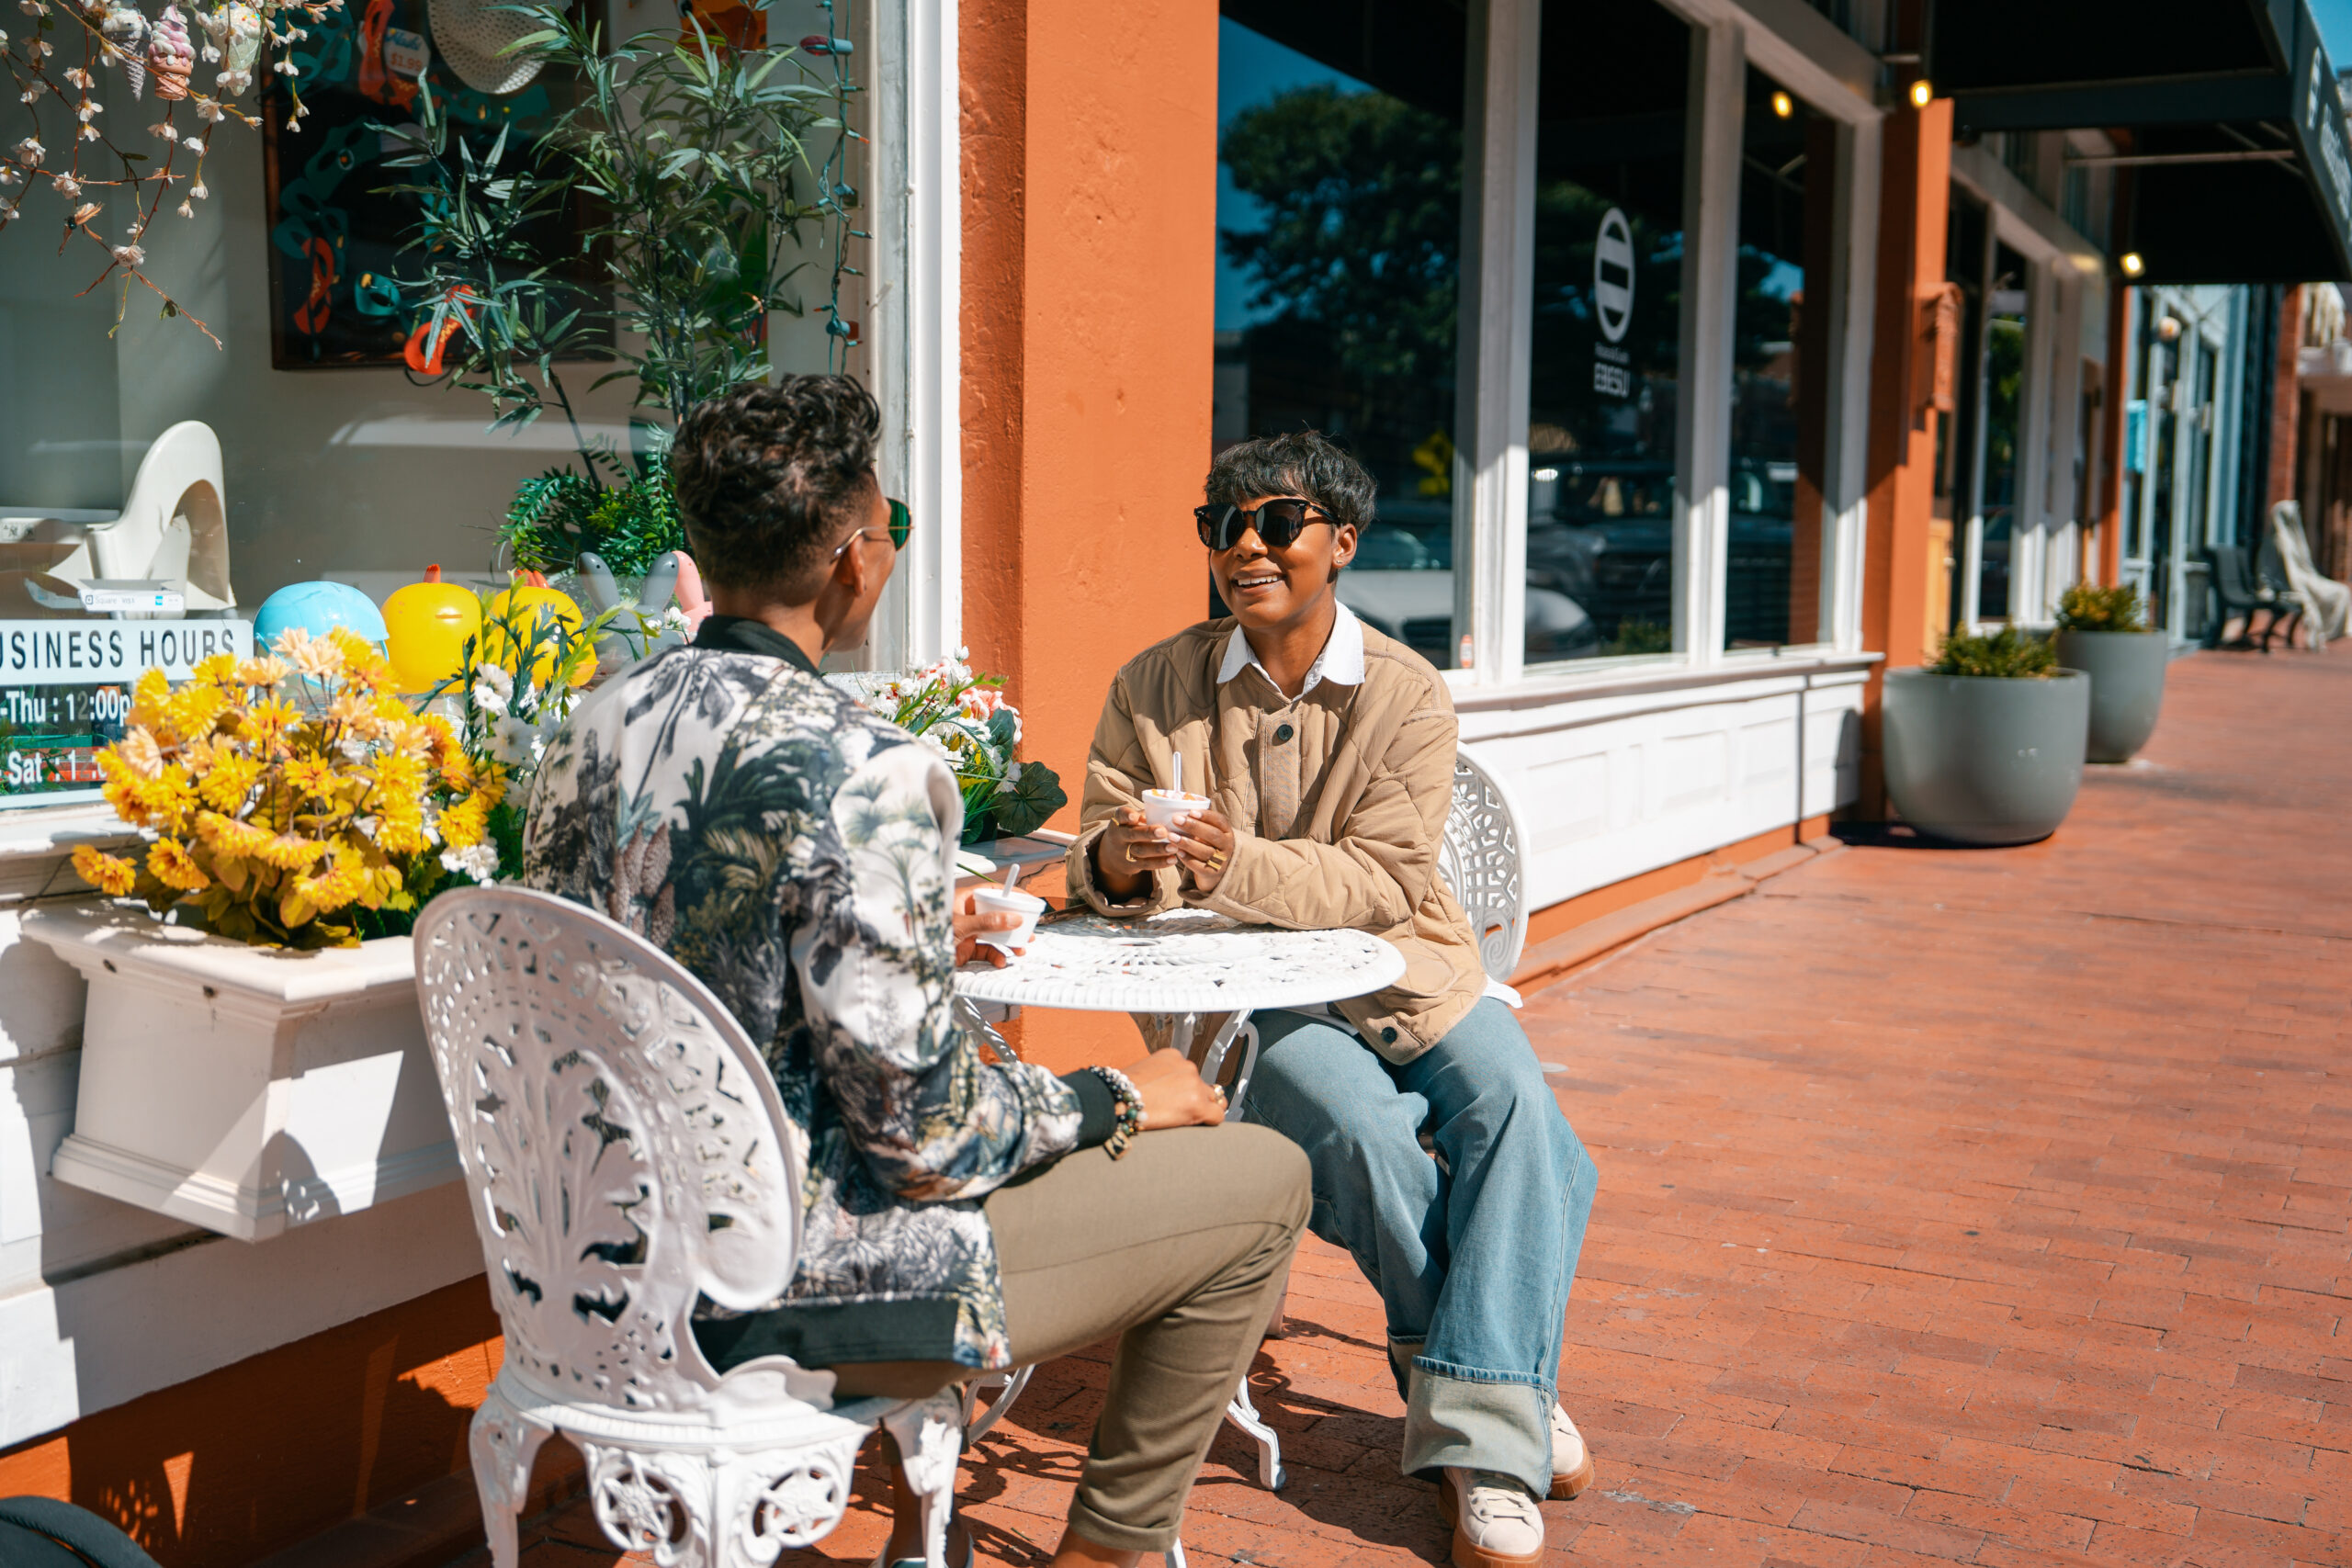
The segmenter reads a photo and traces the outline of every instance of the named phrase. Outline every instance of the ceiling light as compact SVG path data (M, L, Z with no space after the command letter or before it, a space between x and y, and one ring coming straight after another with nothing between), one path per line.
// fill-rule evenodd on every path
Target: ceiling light
M1785 91L1775 91L1770 101L1773 112L1776 117L1785 119L1793 116L1794 105L1791 95Z
M2120 267L2125 276L2134 278L2140 276L2144 269L2144 261L2140 254L2134 251L2125 253L2120 259Z
M1909 98L1915 108L1925 109L1934 98L1934 92L1931 83L1923 76L1913 83L1909 90Z

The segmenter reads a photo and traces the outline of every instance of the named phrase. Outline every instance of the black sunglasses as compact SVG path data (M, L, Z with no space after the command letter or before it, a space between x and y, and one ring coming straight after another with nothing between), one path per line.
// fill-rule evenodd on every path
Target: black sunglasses
M1253 528L1268 549L1282 549L1294 543L1311 521L1338 525L1327 516L1308 514L1316 510L1312 503L1294 497L1266 501L1257 508L1246 510L1233 504L1210 504L1195 508L1197 531L1203 545L1214 551L1233 549L1243 533Z

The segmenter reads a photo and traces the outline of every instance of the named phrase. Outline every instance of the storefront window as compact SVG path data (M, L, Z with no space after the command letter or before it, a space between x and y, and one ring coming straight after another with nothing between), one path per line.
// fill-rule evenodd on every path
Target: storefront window
M1682 222L1690 41L1688 26L1649 0L1606 0L1547 9L1544 29L1537 159L1524 658L1529 663L1669 651L1674 640L1673 548L1683 248Z
M1377 514L1339 592L1356 614L1442 667L1455 662L1453 610L1453 432L1461 230L1464 23L1460 10L1431 1L1385 7L1381 28L1330 28L1294 6L1231 0L1220 26L1215 438L1219 446L1252 436L1318 428L1352 452L1378 479Z
M1729 475L1730 493L1724 647L1764 648L1817 640L1822 635L1823 500L1830 378L1828 339L1837 127L1764 74L1750 69L1743 126Z
M2027 264L2008 246L1996 244L1993 288L1988 292L1983 368L1984 423L1980 491L1977 619L2004 620L2011 616L2011 565L2017 522L2022 419L2025 405L2029 298Z

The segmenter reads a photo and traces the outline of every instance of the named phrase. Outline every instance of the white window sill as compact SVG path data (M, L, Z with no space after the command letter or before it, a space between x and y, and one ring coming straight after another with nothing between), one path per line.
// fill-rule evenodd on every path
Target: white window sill
M1577 700L1648 694L1804 676L1843 674L1860 676L1884 658L1881 653L1840 653L1823 645L1796 648L1739 650L1702 667L1685 656L1672 655L1593 661L1536 667L1513 683L1488 685L1477 683L1475 671L1442 671L1459 712L1473 712L1518 708Z

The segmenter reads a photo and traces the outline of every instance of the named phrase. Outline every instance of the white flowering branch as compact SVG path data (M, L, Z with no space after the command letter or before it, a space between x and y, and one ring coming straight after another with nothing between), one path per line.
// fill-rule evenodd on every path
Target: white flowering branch
M286 78L292 101L289 128L306 112L293 84L299 73L289 56L291 46L309 35L295 18L319 21L344 0L228 0L195 16L205 62L220 64L209 95L193 86L197 51L178 4L167 2L153 18L130 0L17 0L32 25L21 39L0 29L0 51L30 128L13 141L0 130L0 231L25 215L23 201L44 186L64 204L59 254L81 237L105 253L105 266L76 298L112 281L120 288L115 325L121 324L133 282L157 296L164 317L184 316L219 347L220 338L146 274L145 233L170 194L185 184L175 214L187 220L208 196L203 165L215 126L230 118L259 130L261 119L233 101L254 87L257 66ZM98 65L124 72L134 103L153 85L164 115L148 131L166 143L160 167L141 174L148 154L125 152L102 127L105 106L94 96ZM74 118L66 146L54 152L40 141L40 105L53 96ZM110 191L129 192L131 220L119 237L98 228L107 209L94 196ZM79 62L62 66L55 34L81 42ZM191 107L196 125L185 131L175 118L183 100ZM182 152L194 154L194 172L183 175L175 167Z

